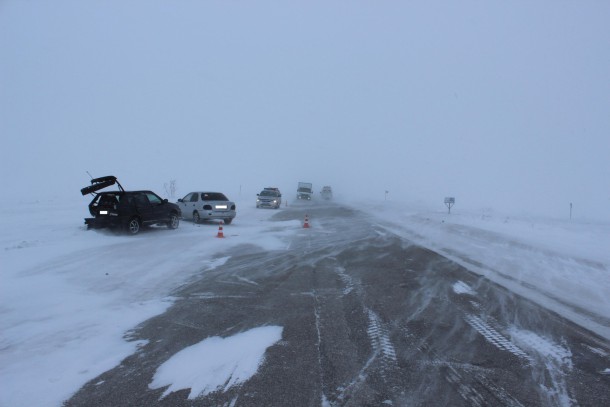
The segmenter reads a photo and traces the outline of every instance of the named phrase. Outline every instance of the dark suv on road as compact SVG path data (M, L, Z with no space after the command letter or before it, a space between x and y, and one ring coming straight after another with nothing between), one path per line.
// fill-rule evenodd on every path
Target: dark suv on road
M175 204L161 198L153 192L148 190L136 191L125 191L114 175L92 179L90 186L81 189L82 195L93 194L94 198L89 204L89 210L93 218L84 218L88 229L108 228L123 229L133 235L137 234L143 225L165 225L171 229L177 229L181 213L180 208ZM96 193L101 189L115 184L119 187L119 191Z

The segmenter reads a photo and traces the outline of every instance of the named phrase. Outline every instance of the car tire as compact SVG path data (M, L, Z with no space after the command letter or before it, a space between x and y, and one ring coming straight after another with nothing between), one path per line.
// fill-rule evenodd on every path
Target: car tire
M195 224L200 223L201 219L199 214L198 211L194 211L193 214L193 221Z
M176 213L171 213L170 215L170 219L167 224L168 228L171 229L177 229L179 225L179 219Z
M138 234L141 228L141 223L139 219L140 218L134 217L127 222L126 227L127 232L131 235L135 235Z
M225 220L224 218L224 223L228 225L231 224L231 223L233 219L231 218L226 218Z

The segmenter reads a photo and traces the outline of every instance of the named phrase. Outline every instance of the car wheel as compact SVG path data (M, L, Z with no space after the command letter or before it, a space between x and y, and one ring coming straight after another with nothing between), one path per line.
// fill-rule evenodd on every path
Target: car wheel
M136 235L140 230L141 226L140 221L137 217L132 217L127 224L127 229L128 233L132 235Z
M172 213L170 216L170 219L167 225L169 229L174 229L178 228L179 224L179 219L176 213Z
M198 212L199 211L194 211L193 214L193 222L195 223L199 223L201 219L200 220L200 216Z
M224 219L224 223L228 225L229 223L230 225L233 219L231 218L226 218L228 219Z

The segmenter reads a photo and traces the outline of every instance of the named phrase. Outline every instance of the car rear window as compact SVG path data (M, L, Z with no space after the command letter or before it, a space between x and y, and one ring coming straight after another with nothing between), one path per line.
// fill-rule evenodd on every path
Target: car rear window
M224 194L220 193L202 193L201 196L202 196L202 200L207 201L228 201L228 199Z

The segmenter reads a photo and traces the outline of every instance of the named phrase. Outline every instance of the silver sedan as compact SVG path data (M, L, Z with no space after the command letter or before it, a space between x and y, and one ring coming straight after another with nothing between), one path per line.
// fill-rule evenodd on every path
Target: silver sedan
M236 215L236 206L234 202L230 201L224 194L217 192L191 192L183 198L178 200L177 205L181 208L183 218L197 223L203 220L222 220L226 224L230 224Z

